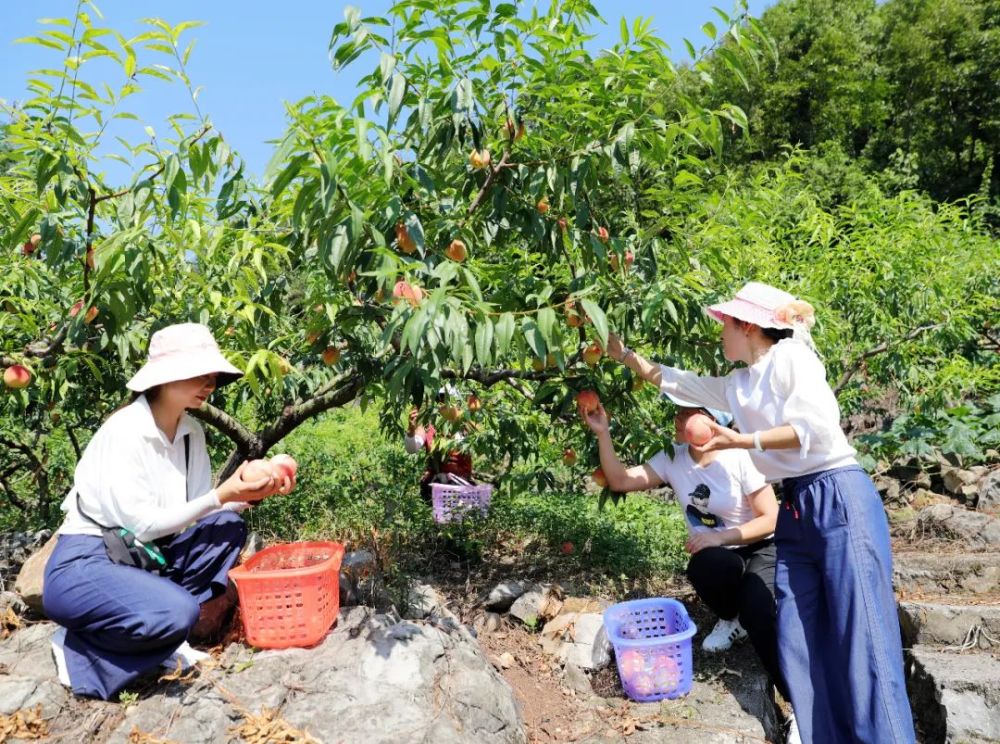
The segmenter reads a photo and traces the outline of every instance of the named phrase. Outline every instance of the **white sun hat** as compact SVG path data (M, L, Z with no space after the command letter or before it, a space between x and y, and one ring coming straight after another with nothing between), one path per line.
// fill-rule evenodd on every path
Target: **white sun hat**
M794 295L769 285L757 282L748 282L736 295L734 299L706 307L705 312L716 321L722 323L725 315L751 323L763 328L796 329L803 327L807 330L814 324L814 310L810 304L797 299Z
M192 378L211 373L217 373L217 388L242 377L244 373L225 359L209 329L204 325L196 323L183 323L168 326L154 333L150 341L148 361L128 382L127 386L131 391L142 392L165 383Z

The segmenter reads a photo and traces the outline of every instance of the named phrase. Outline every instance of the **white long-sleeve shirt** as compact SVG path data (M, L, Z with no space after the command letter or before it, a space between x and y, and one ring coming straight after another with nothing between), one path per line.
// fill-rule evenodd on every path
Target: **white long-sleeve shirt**
M240 512L247 504L233 502L221 507L216 490L212 486L212 474L204 430L198 422L186 414L182 416L172 443L157 426L145 396L140 396L136 401L111 415L98 430L85 449L75 471L73 487L62 504L66 517L58 532L62 534L101 535L100 528L80 515L77 505L77 493L83 510L96 521L107 527L122 526L133 532L140 540L149 541L179 532L193 522L221 508ZM189 468L185 474L185 435L189 436Z
M785 339L778 342L752 366L738 369L722 377L699 376L692 372L661 366L661 390L709 407L731 412L736 426L741 432L750 433L788 424L796 431L801 445L799 449L750 450L749 454L754 464L770 482L849 465L856 464L855 454L840 426L840 408L826 378L825 368L813 351L801 341Z

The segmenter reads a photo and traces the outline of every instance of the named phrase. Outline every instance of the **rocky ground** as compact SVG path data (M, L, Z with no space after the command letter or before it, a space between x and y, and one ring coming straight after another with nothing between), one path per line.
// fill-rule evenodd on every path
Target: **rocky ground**
M660 742L781 742L783 713L747 643L718 656L702 654L699 643L715 621L682 581L630 589L634 594L675 596L686 603L699 630L694 640L694 687L683 699L640 705L625 699L599 620L604 607L623 598L621 591L595 589L586 575L567 574L557 561L541 561L513 544L509 553L472 571L459 564L446 565L415 583L401 609L389 604L371 570L370 556L356 553L341 585L344 605L364 601L376 606L345 606L333 631L313 650L255 651L236 640L213 648L213 660L191 674L164 670L115 702L77 701L56 681L48 643L52 624L35 620L9 585L21 562L47 539L45 534L0 537L0 639L0 742L38 739L143 743L240 741L255 742L439 742L633 744ZM1000 741L1000 469L965 470L945 461L932 471L900 466L876 478L893 526L896 584L910 693L921 743Z

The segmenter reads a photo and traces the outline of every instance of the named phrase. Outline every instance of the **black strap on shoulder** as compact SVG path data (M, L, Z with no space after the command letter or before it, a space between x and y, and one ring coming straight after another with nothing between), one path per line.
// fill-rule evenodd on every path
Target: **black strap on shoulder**
M190 493L188 484L189 478L189 474L190 438L190 434L184 434L185 463L186 495L186 500L190 500Z

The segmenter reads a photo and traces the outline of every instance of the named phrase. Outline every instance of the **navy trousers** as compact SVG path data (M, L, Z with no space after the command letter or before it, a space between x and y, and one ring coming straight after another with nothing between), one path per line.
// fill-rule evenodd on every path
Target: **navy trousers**
M905 683L900 631L892 582L892 563L888 525L880 498L868 475L857 465L829 470L784 481L784 498L775 533L777 552L776 586L780 664L787 683L801 738L805 744L912 744L916 738Z
M170 540L159 543L170 567L162 577L136 568L111 563L101 537L82 535L61 535L45 569L43 604L48 617L66 628L65 655L73 691L78 695L109 699L141 675L166 661L198 621L200 604L226 591L228 570L235 565L246 538L246 525L234 512L218 512L208 516Z

